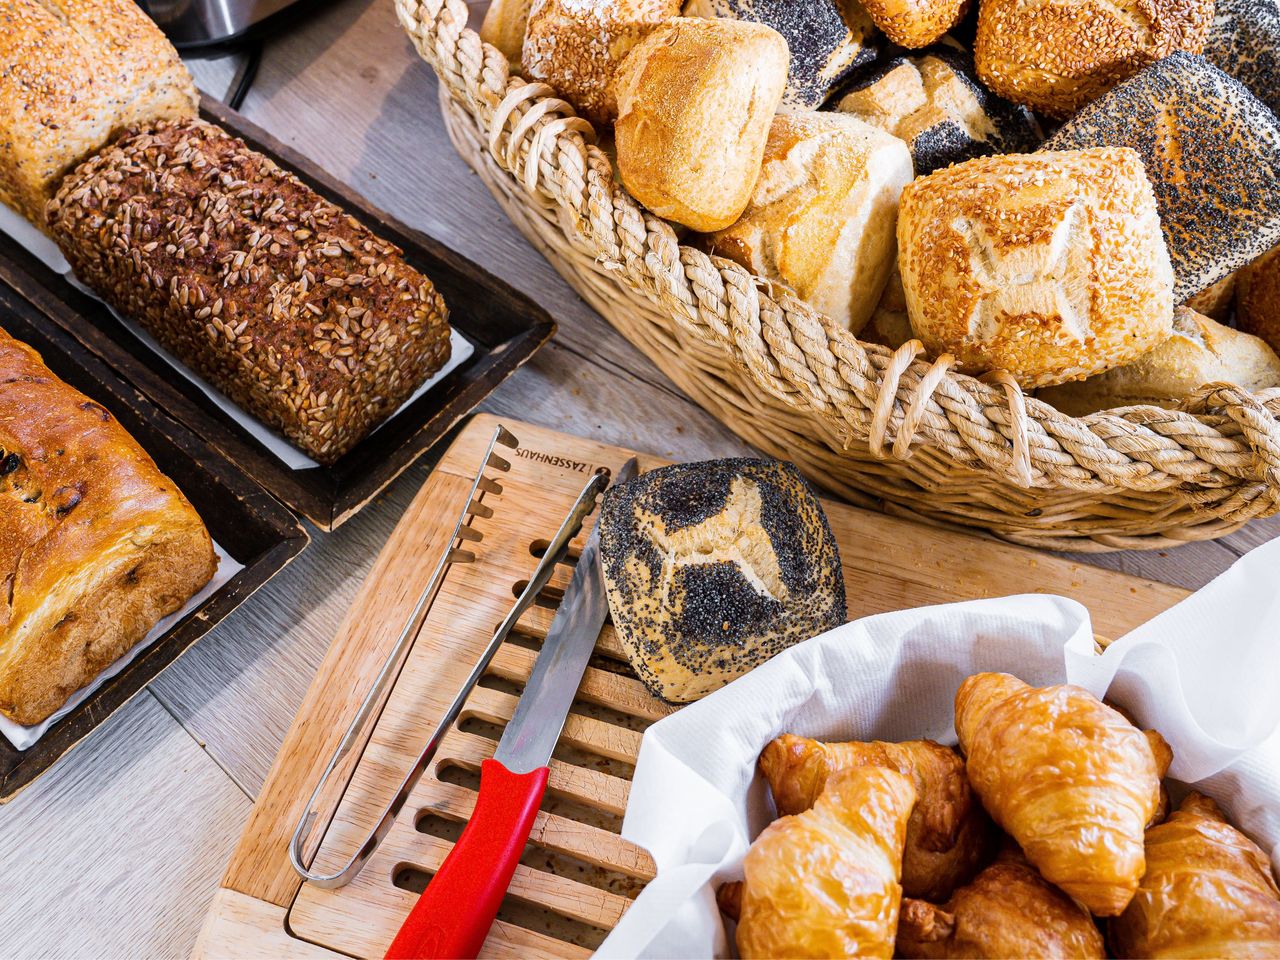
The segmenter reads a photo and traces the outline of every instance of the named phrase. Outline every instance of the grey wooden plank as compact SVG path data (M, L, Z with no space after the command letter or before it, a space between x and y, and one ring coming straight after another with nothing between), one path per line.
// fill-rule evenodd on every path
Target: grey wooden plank
M0 929L5 933L0 955L18 958L92 957L107 958L186 957L193 946L205 910L251 804L248 798L149 693L143 692L98 729L57 766L0 810Z

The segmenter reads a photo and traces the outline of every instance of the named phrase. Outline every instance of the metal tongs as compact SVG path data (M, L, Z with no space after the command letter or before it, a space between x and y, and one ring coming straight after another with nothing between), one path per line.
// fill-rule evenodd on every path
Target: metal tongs
M364 749L449 567L454 563L475 562L475 553L460 546L463 541L480 542L484 536L466 521L492 517L494 510L482 501L483 494L501 495L503 486L485 473L488 468L508 472L511 464L494 451L498 444L514 449L520 445L516 437L500 424L488 445L450 539L395 644L315 788L290 841L289 856L293 868L305 880L325 889L344 886L357 876L392 827L403 806L433 758L447 730L455 722L465 702L514 625L546 585L608 483L608 471L597 472L585 486L547 548L533 575L496 631L431 734L421 754L373 828L352 857L336 873L322 874L309 870L305 848L320 817L318 802L337 770L353 754Z

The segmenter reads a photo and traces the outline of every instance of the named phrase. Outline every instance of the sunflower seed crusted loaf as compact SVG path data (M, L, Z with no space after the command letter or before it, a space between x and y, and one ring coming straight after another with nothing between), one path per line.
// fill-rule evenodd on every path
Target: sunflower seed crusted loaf
M674 702L695 701L789 647L846 621L846 597L837 544L817 498L793 465L774 461L731 459L662 467L608 492L599 518L601 554L614 627L636 672L654 694Z
M51 232L79 276L124 315L135 318L185 363L238 404L323 464L332 464L396 408L450 357L446 306L429 280L404 262L398 250L240 140L213 125L196 120L133 131L69 175L47 210Z

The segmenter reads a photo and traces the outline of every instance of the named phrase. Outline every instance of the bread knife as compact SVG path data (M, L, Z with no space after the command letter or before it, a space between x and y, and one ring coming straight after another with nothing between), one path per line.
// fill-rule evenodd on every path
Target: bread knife
M488 934L526 844L546 787L550 760L609 609L599 555L598 521L588 538L522 694L491 759L483 760L476 806L462 834L414 906L386 953L388 960L475 958ZM637 473L634 457L621 468L614 483L624 483Z

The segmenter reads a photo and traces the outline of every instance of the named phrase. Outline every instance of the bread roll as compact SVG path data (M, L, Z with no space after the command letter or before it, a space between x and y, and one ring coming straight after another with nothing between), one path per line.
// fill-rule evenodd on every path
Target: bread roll
M924 175L952 163L994 153L1027 152L1035 149L1043 138L1030 112L990 93L975 79L969 54L950 44L940 44L920 56L894 58L883 68L861 79L838 99L837 109L881 128L906 141L909 146L917 175Z
M970 7L970 0L862 0L862 4L874 22L894 43L907 48L922 48L934 43L963 19Z
M1227 322L1231 315L1235 299L1237 273L1233 272L1185 301L1184 306L1219 322Z
M1102 146L1133 147L1141 156L1155 191L1165 237L1176 278L1175 299L1180 302L1199 292L1280 242L1280 120L1243 87L1200 57L1178 52L1143 71L1076 115L1046 142L1045 149L1055 150Z
M523 74L528 79L546 82L573 104L580 114L596 125L608 125L618 113L613 84L618 66L629 51L654 27L680 14L680 0L533 0L527 14L522 53Z
M778 32L784 39L790 52L787 82L782 104L784 111L814 110L822 105L837 86L856 69L873 61L877 53L873 38L876 29L869 15L856 0L689 0L685 8L685 16L760 23Z
M851 117L832 112L775 116L768 136L762 169L750 204L736 224L708 237L711 252L734 260L755 274L785 283L829 318L857 333L864 325L875 306L894 261L898 196L913 176L909 153L901 140Z
M0 171L0 199L44 230L43 208L65 174L127 126L139 122L190 117L196 113L197 97L193 81L166 38L132 0L9 0L0 6Z
M711 232L731 225L746 208L757 180L770 125L786 83L788 53L785 41L771 28L743 21L676 18L653 30L627 57L619 70L616 86L619 115L615 130L618 169L628 192L658 216L681 223L699 232Z
M495 47L505 55L512 71L519 72L522 68L522 52L532 0L491 0L479 31L481 39Z
M1147 65L1180 50L1200 53L1210 27L1214 0L982 0L974 51L979 77L998 94L1057 118L1068 117Z
M1025 387L1044 386L1092 375L1133 361L1169 337L1173 313L1172 276L1151 188L1137 152L1126 149L1100 149L977 158L918 179L903 191L898 222L899 264L913 329L933 354L952 353L967 371L1007 370Z
M879 300L866 327L862 331L860 337L863 341L880 344L894 350L916 337L912 329L900 273L896 259Z
M1280 7L1275 0L1216 0L1213 21L1202 54L1215 66L1237 80L1275 113L1280 114Z
M192 506L107 410L56 378L33 350L0 330L0 583L7 587L0 591L0 714L24 726L39 723L55 712L74 693L141 640L160 619L178 609L212 578L218 564L208 533Z
M817 498L793 465L774 461L729 459L671 466L649 472L606 493L599 520L601 553L613 625L635 671L655 695L674 702L695 701L789 647L846 621L845 589L836 542Z
M1164 407L1175 407L1207 382L1228 382L1254 391L1280 386L1280 358L1263 340L1221 324L1181 306L1176 310L1173 336L1136 361L1085 380L1040 390L1038 397L1063 412L1075 416L1118 407L1147 404Z
M1239 271L1236 296L1237 320L1240 329L1260 337L1276 349L1280 349L1280 245Z
M397 407L450 357L447 309L429 280L404 262L396 249L266 158L216 126L195 120L131 133L69 175L48 210L51 233L80 278L123 314L135 319L199 375L322 464L334 463Z

